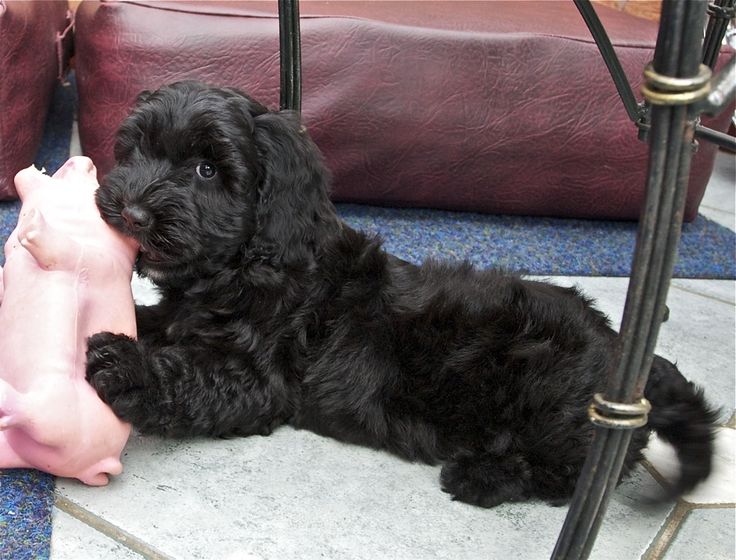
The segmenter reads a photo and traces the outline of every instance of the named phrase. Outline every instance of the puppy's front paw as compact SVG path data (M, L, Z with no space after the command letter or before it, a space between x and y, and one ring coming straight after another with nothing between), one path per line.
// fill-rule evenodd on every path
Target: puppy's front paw
M526 461L519 457L512 455L502 457L461 452L443 466L441 473L442 490L452 495L453 499L486 508L491 508L506 502L524 501L529 498L529 491L531 475Z
M117 410L117 406L125 395L142 387L144 370L138 343L134 340L124 335L103 332L91 336L88 340L86 375L87 380L97 392L101 399L113 408L119 416L125 416L124 410Z

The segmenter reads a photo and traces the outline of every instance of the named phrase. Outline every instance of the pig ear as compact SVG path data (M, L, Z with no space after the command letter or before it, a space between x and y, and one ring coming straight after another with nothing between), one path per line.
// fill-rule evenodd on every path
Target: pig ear
M16 190L21 200L25 198L33 191L41 186L44 174L33 165L32 165L20 171L15 175L14 182Z

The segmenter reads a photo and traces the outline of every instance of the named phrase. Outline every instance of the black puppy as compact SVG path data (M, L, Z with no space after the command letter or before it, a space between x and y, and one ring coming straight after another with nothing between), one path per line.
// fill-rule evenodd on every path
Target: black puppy
M152 279L163 295L160 304L137 308L139 341L104 332L89 339L88 379L115 412L143 432L170 436L267 434L284 422L346 441L389 450L412 461L442 462L441 485L457 499L484 507L536 497L558 503L570 497L594 433L585 409L613 366L614 333L605 317L575 290L525 280L496 271L477 271L469 265L432 262L416 267L384 252L378 239L350 229L338 219L327 194L328 178L319 153L293 113L271 111L240 92L183 82L144 95L120 129L115 152L117 163L97 193L97 203L106 222L141 241L138 272ZM623 473L635 466L652 428L676 447L683 467L676 491L686 491L709 474L715 416L698 391L668 362L656 356L645 392L653 407L648 426L635 431Z

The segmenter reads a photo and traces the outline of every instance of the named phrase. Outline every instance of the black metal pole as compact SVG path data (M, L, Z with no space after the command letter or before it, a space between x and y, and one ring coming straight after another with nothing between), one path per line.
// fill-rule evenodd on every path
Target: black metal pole
M734 8L736 0L716 0L708 6L709 19L704 42L702 63L714 70L720 48L727 29L728 23L736 14Z
M650 155L646 199L641 218L620 335L617 340L617 365L610 373L605 394L591 405L591 419L596 425L591 449L578 482L568 514L552 556L554 560L574 560L588 557L594 543L612 491L617 483L624 457L632 435L631 425L624 426L606 413L620 405L630 406L634 415L638 408L640 420L646 421L647 404L642 397L652 360L654 348L665 309L665 301L676 255L683 215L697 111L691 107L707 94L709 75L700 65L706 5L702 0L671 0L663 4L653 64L646 70L644 94L651 107Z
M280 108L297 111L301 111L301 91L302 87L301 68L301 48L299 10L299 0L278 0L280 52Z
M611 42L590 1L586 0L573 0L576 6L588 28L608 69L614 84L630 119L636 123L643 117L642 112Z

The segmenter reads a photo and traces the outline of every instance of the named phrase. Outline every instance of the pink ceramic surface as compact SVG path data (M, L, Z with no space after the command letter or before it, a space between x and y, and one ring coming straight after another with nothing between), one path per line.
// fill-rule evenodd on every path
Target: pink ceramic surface
M116 233L102 221L94 201L94 194L97 187L96 168L87 157L73 157L52 178L31 167L20 171L15 178L15 185L23 203L18 224L5 245L6 266L0 272L0 468L32 467L60 476L77 478L86 484L105 485L109 474L118 474L123 470L119 457L129 435L130 426L118 419L85 380L85 358L87 337L98 332L109 331L135 337L136 325L130 282L137 246L135 242Z

